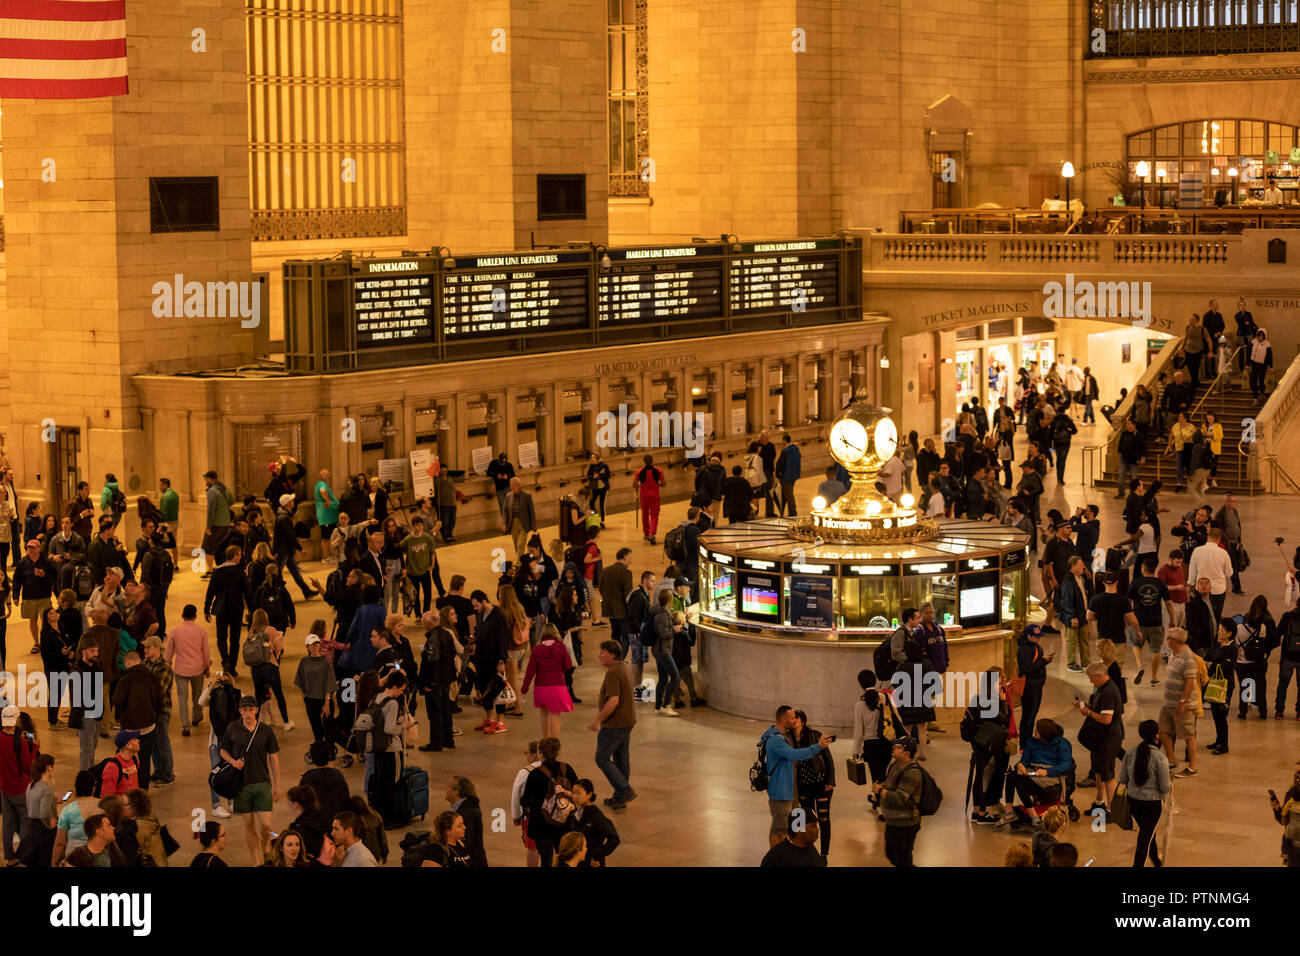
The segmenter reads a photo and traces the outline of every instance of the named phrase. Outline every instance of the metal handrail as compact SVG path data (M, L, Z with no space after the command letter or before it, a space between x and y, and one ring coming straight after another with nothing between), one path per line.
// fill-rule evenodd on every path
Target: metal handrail
M1214 392L1216 388L1219 389L1219 416L1223 416L1223 400L1227 388L1220 388L1220 383L1226 376L1231 377L1232 362L1245 346L1239 346L1228 357L1226 362L1222 363L1219 371L1207 388L1205 393L1197 403L1190 409L1186 413L1189 423L1200 412L1201 408ZM1171 453L1173 446L1173 437L1171 433L1165 449L1166 454Z
M1296 493L1300 493L1300 484L1281 466L1277 455L1271 454L1258 454L1251 455L1246 449L1246 443L1238 441L1238 446L1242 454L1242 459L1253 458L1262 463L1268 463L1270 474L1273 480L1267 484L1263 483L1265 492L1271 494L1277 494L1276 485L1276 478L1279 473L1283 477ZM1254 493L1252 484L1251 495Z

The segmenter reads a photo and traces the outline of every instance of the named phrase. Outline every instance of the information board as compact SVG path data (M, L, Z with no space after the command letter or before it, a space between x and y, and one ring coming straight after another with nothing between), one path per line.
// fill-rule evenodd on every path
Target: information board
M588 328L591 308L589 253L538 253L456 258L455 269L444 274L440 309L443 333L448 340L497 336L517 336L532 332Z
M362 261L360 275L351 283L357 348L386 347L434 342L434 327L433 263L427 260L415 259Z
M684 319L717 317L722 314L724 264L721 257L724 250L721 245L607 250L611 266L600 270L598 282L598 324L603 325L653 323Z
M746 243L741 246L741 255L729 261L729 295L732 314L779 311L809 311L839 306L839 250L842 246L838 240L798 240L800 241Z

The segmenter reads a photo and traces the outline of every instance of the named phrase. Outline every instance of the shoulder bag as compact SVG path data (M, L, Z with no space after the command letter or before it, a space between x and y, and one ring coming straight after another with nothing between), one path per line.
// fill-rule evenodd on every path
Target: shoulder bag
M233 799L242 787L243 770L222 759L220 764L211 771L209 777L209 787L219 796L229 799ZM241 755L240 760L245 757L260 727L259 721L250 735L249 741Z
M1133 827L1133 821L1126 786L1120 784L1111 800L1111 808L1108 817L1109 821L1114 823L1122 829L1130 831Z
M1223 673L1221 665L1215 664L1214 675L1206 684L1203 696L1205 702L1213 704L1226 704L1228 697L1228 682Z

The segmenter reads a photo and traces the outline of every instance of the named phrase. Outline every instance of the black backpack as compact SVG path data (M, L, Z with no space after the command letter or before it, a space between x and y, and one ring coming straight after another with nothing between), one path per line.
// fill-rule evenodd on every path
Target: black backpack
M884 683L890 681L897 669L898 665L893 659L891 647L893 632L873 650L873 669L876 674L878 681Z
M1288 621L1287 627L1281 645L1284 654L1291 658L1300 657L1300 614L1293 614Z
M125 512L127 508L127 499L123 492L118 488L114 488L110 494L109 503L110 510L115 514L119 514Z
M426 831L418 831L406 834L402 839L399 845L402 851L402 859L401 866L406 867L421 867L424 859L423 851L433 840L433 833Z
M122 769L122 763L116 759L116 753L96 763L90 770L94 780L92 795L97 798L102 797L103 777L104 771L111 762L117 762L120 770Z
M765 792L768 787L770 780L766 766L766 738L764 737L757 743L757 757L749 772L749 777L751 790L757 792Z
M345 574L340 570L336 569L330 573L327 577L325 585L325 595L327 602L332 605L336 603L345 586Z
M664 552L669 561L678 564L688 563L684 541L684 528L681 524L669 530L665 536L664 543Z
M94 578L88 565L84 563L79 563L72 572L72 586L78 601L87 601L95 589Z
M238 718L238 705L242 694L234 685L222 684L211 692L208 706L210 725L215 736L220 741L229 725Z
M149 585L156 592L167 590L172 582L175 568L170 555L165 549L155 548L150 551L151 560Z

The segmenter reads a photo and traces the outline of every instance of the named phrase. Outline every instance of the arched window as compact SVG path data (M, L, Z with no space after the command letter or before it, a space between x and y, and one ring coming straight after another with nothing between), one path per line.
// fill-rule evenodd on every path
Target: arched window
M1149 128L1127 136L1126 156L1131 176L1137 180L1136 165L1145 160L1151 168L1146 180L1148 203L1170 206L1180 199L1186 201L1199 180L1202 203L1212 203L1218 190L1238 188L1237 202L1252 197L1260 199L1271 177L1290 201L1295 199L1300 167L1300 152L1292 160L1292 150L1300 145L1297 127L1265 120L1220 118L1198 120Z

